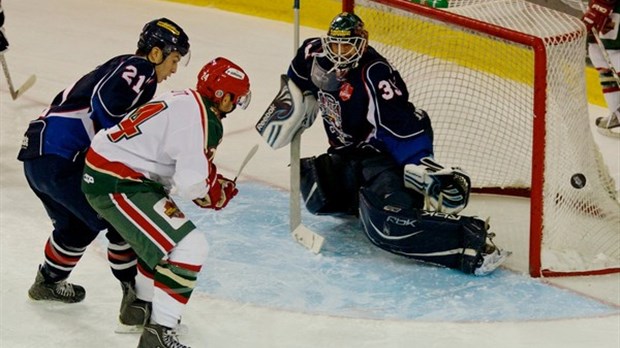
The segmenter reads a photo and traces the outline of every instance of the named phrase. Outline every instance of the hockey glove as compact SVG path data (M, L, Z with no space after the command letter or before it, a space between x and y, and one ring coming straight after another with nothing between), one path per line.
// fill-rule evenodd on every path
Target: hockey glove
M425 196L425 209L455 214L467 207L471 184L469 176L458 167L445 168L430 157L424 157L419 165L411 164L404 165L404 181L405 187L409 188Z
M202 198L194 199L193 202L202 208L207 208L217 210L219 210L227 206L228 202L238 193L235 182L222 176L223 175L217 174L217 178L212 183L209 192Z
M603 29L611 14L616 0L591 0L588 7L582 18L582 20L586 26L588 34L594 27L598 33Z
M303 131L311 126L315 120L318 112L318 104L313 94L308 91L301 91L297 85L286 75L281 75L281 89L255 126L255 128L273 149L277 149L289 144L298 133Z

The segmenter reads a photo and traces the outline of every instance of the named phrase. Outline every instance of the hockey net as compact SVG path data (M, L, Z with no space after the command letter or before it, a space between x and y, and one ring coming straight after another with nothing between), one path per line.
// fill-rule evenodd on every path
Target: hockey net
M586 275L620 272L620 206L616 197L615 187L591 134L585 85L586 38L585 29L578 18L521 0L450 0L447 8L437 9L403 0L344 0L342 9L355 12L364 20L370 35L370 43L398 69L409 87L411 102L429 112L434 127L436 158L442 163L463 168L470 174L473 186L480 192L530 197L529 212L529 234L528 269L532 276ZM581 184L578 172L586 178L585 186L576 189L571 183Z

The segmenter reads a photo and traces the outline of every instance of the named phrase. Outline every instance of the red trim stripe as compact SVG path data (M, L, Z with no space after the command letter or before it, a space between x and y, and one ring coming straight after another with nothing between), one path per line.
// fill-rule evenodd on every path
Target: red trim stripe
M155 282L154 284L156 288L158 288L177 301L183 304L187 304L188 300L189 302L189 297L184 296L167 286L164 283L156 281Z
M131 249L127 251L121 253L108 249L108 254L107 252L108 258L109 260L120 261L131 261L135 259L136 254Z
M184 263L168 260L168 263L177 267L197 273L201 271L202 265L196 265Z
M116 206L138 227L154 242L157 247L165 253L169 252L175 245L171 242L166 234L159 230L157 225L148 220L142 215L140 211L136 210L122 193L111 193L112 199L116 202Z
M54 247L49 239L47 243L46 243L44 252L46 257L47 258L57 264L63 266L67 266L74 267L80 260L83 253L75 256L70 256L63 254Z
M154 277L153 273L152 273L146 269L138 262L137 267L138 272L148 279L153 280L154 278Z
M100 155L95 151L91 148L87 151L86 159L86 163L93 169L99 171L111 173L122 178L133 179L143 179L145 175L132 169L120 162L113 162Z

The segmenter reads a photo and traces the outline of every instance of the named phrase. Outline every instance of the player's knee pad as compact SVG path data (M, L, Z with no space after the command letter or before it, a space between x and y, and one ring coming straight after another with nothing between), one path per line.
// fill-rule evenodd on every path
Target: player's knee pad
M198 266L201 266L206 260L208 253L208 243L204 234L195 229L194 229L178 242L172 251L169 256L169 261Z
M413 209L405 210L388 204L363 187L360 191L359 213L365 234L372 243L383 249L393 253L424 261L443 265L450 268L458 269L466 273L473 273L486 244L487 232L486 223L482 220L472 217L436 212Z
M342 160L340 156L332 154L323 154L317 157L301 158L300 169L300 188L305 205L309 212L319 215L326 214L357 214L357 196L358 186L355 171L351 163Z

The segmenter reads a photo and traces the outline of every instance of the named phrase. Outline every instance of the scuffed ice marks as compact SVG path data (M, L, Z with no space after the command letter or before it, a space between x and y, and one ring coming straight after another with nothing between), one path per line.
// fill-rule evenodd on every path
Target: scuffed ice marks
M243 182L239 184L239 195L222 211L203 210L190 203L178 202L181 208L208 237L210 248L209 257L198 281L197 290L213 297L272 308L326 315L381 319L440 321L508 321L549 319L607 315L616 312L617 309L571 292L549 286L525 275L517 274L501 269L487 277L468 276L459 272L417 262L385 252L371 245L362 232L358 220L315 216L303 212L303 224L327 238L322 253L316 256L294 241L289 232L288 213L288 193L255 183Z

